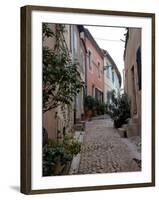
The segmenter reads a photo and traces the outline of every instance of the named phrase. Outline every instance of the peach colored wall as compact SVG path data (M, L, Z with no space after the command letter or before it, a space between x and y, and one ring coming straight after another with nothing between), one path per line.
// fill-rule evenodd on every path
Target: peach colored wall
M102 92L104 92L104 61L100 54L98 52L92 44L90 40L87 37L86 39L86 43L87 51L90 50L92 54L92 70L89 69L88 62L87 63L87 95L92 95L90 96L94 95L92 93L92 87L93 85ZM100 62L102 71L101 74L101 76L99 80L98 73L98 62ZM88 55L87 58L88 60Z

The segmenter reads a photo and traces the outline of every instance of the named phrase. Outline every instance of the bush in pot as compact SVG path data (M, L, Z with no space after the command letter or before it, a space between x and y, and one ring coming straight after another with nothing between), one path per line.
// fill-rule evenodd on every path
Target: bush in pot
M95 107L95 99L91 96L86 96L84 100L84 106L86 118L89 118L93 116L94 115Z
M54 140L50 140L49 138L48 144L46 144L43 148L43 176L59 175L63 174L63 171L66 165L72 160L73 156L78 154L80 152L81 148L81 143L73 138L73 137L67 135L63 138L65 139L61 142L56 141Z

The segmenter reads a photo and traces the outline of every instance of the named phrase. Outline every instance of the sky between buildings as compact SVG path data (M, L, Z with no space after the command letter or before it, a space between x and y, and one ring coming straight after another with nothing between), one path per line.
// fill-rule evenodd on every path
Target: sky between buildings
M126 33L126 28L110 27L89 26L88 26L85 26L85 28L87 28L89 30L93 37L100 47L100 48L104 49L108 51L110 55L113 59L117 66L121 74L122 79L122 83L121 88L123 88L123 76L124 62L123 57L125 42L125 38L124 34Z

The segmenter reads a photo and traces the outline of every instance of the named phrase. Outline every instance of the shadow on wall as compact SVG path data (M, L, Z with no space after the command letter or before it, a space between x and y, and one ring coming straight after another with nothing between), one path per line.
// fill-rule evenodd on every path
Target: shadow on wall
M10 186L11 189L15 191L20 192L20 187L18 186Z

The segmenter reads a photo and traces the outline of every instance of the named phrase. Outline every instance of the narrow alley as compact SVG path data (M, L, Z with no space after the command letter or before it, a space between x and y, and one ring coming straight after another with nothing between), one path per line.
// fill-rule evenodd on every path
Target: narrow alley
M121 138L116 129L113 128L113 123L111 119L107 116L105 117L95 118L91 121L86 122L85 133L82 146L80 162L78 172L78 174L85 174L104 173L121 172L140 171L141 169L136 161L140 157L140 153L136 149L134 144L130 142L127 138Z
M141 118L142 114L141 109L142 102L141 71L141 59L142 55L141 40L141 29L137 28L121 27L106 27L90 26L71 24L62 24L44 23L42 27L43 31L43 92L43 122L42 126L43 142L43 176L75 174L85 174L141 171L141 137L142 133L141 126L142 122ZM114 41L109 45L105 45L103 41L99 42L102 38L106 41Z

